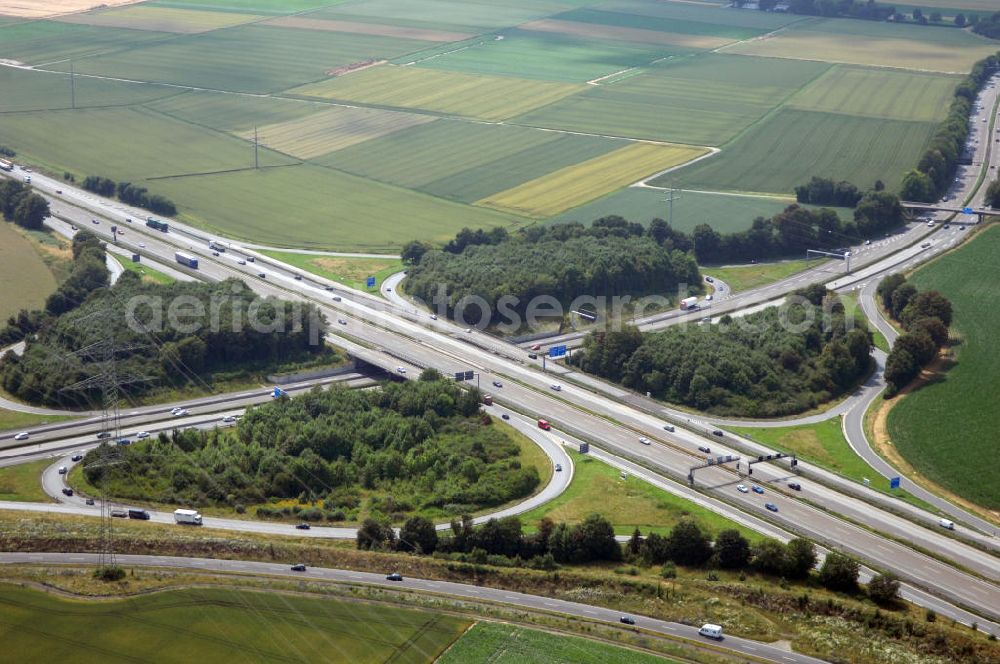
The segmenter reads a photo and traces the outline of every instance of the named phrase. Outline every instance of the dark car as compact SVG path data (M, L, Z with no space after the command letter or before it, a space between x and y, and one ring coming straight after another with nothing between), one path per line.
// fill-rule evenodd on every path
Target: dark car
M630 625L635 625L635 619L630 616L621 616L620 619L620 623Z
M83 459L83 455L79 454L76 454L71 457L72 462L77 462Z
M295 280L300 281L302 280L302 276L300 275L295 275Z
M510 418L510 417L507 413L504 413L500 416L505 420L509 420Z
M292 565L290 569L293 571L303 572L306 571L306 566L303 564L299 563L299 564Z
M766 503L765 505L766 509L773 512L777 512L779 511L777 505L773 503Z
M403 581L403 576L399 573L391 573L386 576L386 580L391 581Z
M213 251L212 254L213 256L218 257L220 255L218 251Z
M796 482L788 482L788 487L796 491L801 491L802 489L800 484Z
M333 291L334 289L334 287L329 285L325 287L326 292L327 291Z
M502 382L497 380L496 380L492 382L493 386L497 388L502 388L503 386Z
M72 488L67 487L62 489L62 493L67 496L73 496L74 492Z
M528 356L531 359L537 359L537 357L538 357L536 353L529 353Z
M295 526L296 529L305 530L310 530L311 528L310 524L306 523L300 523Z
M712 431L712 434L716 436L721 437L724 435L722 431L717 429Z
M258 277L264 279L266 278L266 274L262 272L260 273L258 273Z
M95 436L99 439L104 439L112 437L110 432L103 431L105 432L100 432Z
M711 451L710 447L706 446L699 446L698 449L699 451L707 454L711 453Z
M757 485L753 485L752 487L752 491L757 494L764 494L764 489L761 487Z
M95 502L93 498L88 498L85 500L85 504L88 505L95 505Z

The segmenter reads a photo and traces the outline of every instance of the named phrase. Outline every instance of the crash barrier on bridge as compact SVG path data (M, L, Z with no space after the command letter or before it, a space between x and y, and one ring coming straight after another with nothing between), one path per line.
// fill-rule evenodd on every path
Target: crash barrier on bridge
M352 360L343 366L335 368L322 369L288 374L282 374L270 375L266 377L268 382L279 385L284 385L304 381L336 376L354 372L357 370L356 361Z

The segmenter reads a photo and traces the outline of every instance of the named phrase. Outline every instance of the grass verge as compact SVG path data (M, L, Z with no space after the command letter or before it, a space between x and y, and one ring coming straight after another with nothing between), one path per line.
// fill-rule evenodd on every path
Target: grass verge
M702 272L726 283L731 288L732 292L738 292L754 289L780 280L809 268L815 261L797 260L786 261L740 266L718 267L703 267Z
M139 263L135 263L120 256L114 255L114 259L126 270L138 274L145 281L157 284L164 285L174 283L176 280L172 277L159 271Z
M66 421L74 418L68 416L46 415L40 415L9 410L4 409L0 409L0 431L29 428L35 426Z
M7 501L30 502L53 502L42 489L40 477L45 468L52 464L51 458L38 461L0 468L0 500Z
M317 255L267 250L261 250L263 254L325 278L338 282L355 289L379 292L382 282L389 276L403 270L402 260L389 257L385 258L367 258ZM373 275L376 280L375 288L367 289L366 279Z

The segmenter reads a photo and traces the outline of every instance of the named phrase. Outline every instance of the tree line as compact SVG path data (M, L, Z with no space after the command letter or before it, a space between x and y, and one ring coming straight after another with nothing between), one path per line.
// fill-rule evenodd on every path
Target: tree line
M985 196L985 203L991 207L996 208L1000 208L1000 179L992 181L988 187Z
M177 211L173 202L159 194L150 194L146 188L125 181L117 182L105 177L92 175L85 178L82 184L84 189L106 197L115 196L124 203L149 210L157 214L168 216L176 215Z
M939 349L947 343L953 314L951 302L936 290L920 291L899 273L886 277L877 287L877 294L885 311L902 326L905 332L898 337L887 359L884 375L887 385L886 394L891 397L908 384L937 356Z
M632 326L619 331L595 331L586 337L581 350L567 360L581 369L660 399L716 414L755 417L777 417L807 411L846 392L871 370L871 335L863 323L847 315L838 297L819 285L795 292L788 303L735 319L726 316L716 325L680 325L644 335Z
M845 181L836 182L832 179L813 176L808 183L795 187L796 200L800 203L807 204L854 208L864 196L855 184ZM876 191L884 191L884 184L878 181L875 186Z
M4 334L34 330L23 355L7 354L0 362L0 383L8 392L27 402L64 407L91 406L101 400L100 387L71 392L65 388L99 372L101 359L75 354L78 349L87 348L113 334L119 347L134 346L118 353L118 370L124 375L140 376L144 379L123 388L129 397L140 396L162 386L185 385L192 381L210 381L215 373L236 375L250 367L268 368L278 363L310 361L331 351L314 339L321 339L325 323L316 306L254 296L240 281L232 280L217 283L179 282L166 285L144 283L136 273L125 272L114 286L108 288L102 245L82 232L74 239L75 267L69 279L48 299L44 316L18 315ZM134 320L125 317L134 302ZM172 324L171 310L180 324ZM187 301L182 308L174 304Z
M939 127L915 169L910 170L904 177L899 195L905 200L924 202L931 202L940 198L951 185L960 160L966 149L973 106L980 91L1000 63L1000 57L992 55L976 63L964 80L956 87L947 117Z
M45 198L33 192L30 186L15 179L0 179L0 210L4 219L24 228L32 230L42 229L44 220L50 215L49 205Z
M535 296L549 295L566 305L579 295L610 296L627 294L674 293L680 284L693 284L700 289L701 278L693 257L637 223L631 223L619 217L605 217L586 227L578 223L530 227L510 236L504 231L463 231L442 250L434 250L418 243L410 243L404 249L404 257L411 265L407 281L407 292L430 304L438 299L440 285L444 285L448 315L453 316L457 305L466 297L477 296L487 303L494 323L502 321L499 301L507 295L518 299L509 307L523 317L529 301Z
M5 327L0 330L0 345L7 345L18 342L36 333L56 316L67 312L83 303L94 290L107 286L109 282L109 276L105 261L105 245L92 232L83 230L75 234L72 241L73 264L69 276L47 299L43 310L23 310L9 318Z
M530 495L541 481L535 467L521 467L519 446L506 429L480 413L479 393L463 390L450 381L441 379L382 384L378 390L319 389L295 398L284 397L250 410L232 430L182 430L119 449L123 464L98 468L87 466L111 449L96 450L85 462L87 481L103 484L115 497L176 504L229 506L241 511L252 505L261 505L256 514L264 518L283 515L268 502L293 500L306 507L288 515L304 520L352 521L366 514L392 523L415 513L460 513L495 506Z
M1000 10L977 22L973 28L973 32L992 39L1000 39Z

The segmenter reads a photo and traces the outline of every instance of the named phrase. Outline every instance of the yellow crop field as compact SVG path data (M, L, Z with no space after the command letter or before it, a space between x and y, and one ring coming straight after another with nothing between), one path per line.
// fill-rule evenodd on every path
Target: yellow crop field
M920 72L908 72L896 70L859 68L841 65L832 68L794 96L789 103L791 107L804 110L837 113L858 116L926 122L942 121L946 116L953 91L961 79L955 76Z
M688 146L644 143L634 143L598 157L564 168L477 201L476 205L538 218L547 218L612 192L646 177L688 162L707 153L708 149Z
M336 107L294 120L261 127L258 131L259 142L266 146L301 159L310 159L406 128L435 121L436 117L424 115L375 109ZM242 134L244 138L252 139L254 134L250 131Z
M98 26L169 32L185 34L203 32L243 24L263 18L257 15L237 13L180 9L142 5L68 15L56 19L62 22Z
M492 121L504 120L554 102L584 89L584 85L522 79L511 77L476 75L427 69L417 67L385 65L371 68L293 89L288 93L301 96L419 109Z

